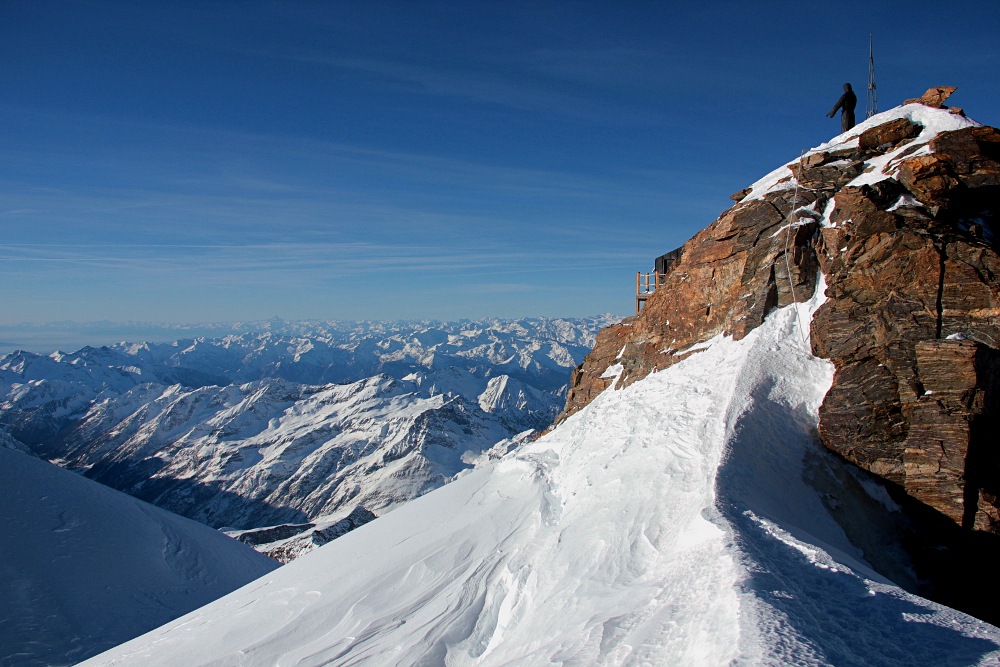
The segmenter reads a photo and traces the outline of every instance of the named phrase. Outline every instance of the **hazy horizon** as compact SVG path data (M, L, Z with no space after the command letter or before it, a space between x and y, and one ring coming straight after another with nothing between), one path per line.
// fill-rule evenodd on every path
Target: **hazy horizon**
M71 321L25 322L14 324L0 324L0 355L20 350L44 355L57 351L72 353L87 346L98 347L124 342L135 343L166 343L193 338L214 338L251 332L281 331L281 325L325 324L329 325L402 324L452 324L487 320L560 319L581 319L606 316L623 317L622 315L607 313L594 313L583 317L566 316L509 318L505 317L459 318L450 320L414 318L390 320L285 319L276 317L262 320L204 322L153 322Z

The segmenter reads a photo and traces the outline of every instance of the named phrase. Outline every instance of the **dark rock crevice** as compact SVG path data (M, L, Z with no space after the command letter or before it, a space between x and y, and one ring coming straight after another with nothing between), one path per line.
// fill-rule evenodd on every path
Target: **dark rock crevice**
M939 339L942 337L943 317L943 305L945 278L947 267L947 256L946 251L947 243L943 241L935 244L937 250L939 255L939 273L936 303L936 326L935 337Z

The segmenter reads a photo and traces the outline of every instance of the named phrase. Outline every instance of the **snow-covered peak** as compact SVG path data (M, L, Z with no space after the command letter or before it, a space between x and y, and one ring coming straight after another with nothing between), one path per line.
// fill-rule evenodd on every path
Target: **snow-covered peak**
M946 108L934 108L917 102L898 106L874 115L858 124L853 128L814 148L810 152L832 151L837 149L857 146L857 138L866 131L893 120L904 118L924 128L915 140L927 141L942 132L951 131L971 127L982 127L981 123L961 114L953 112Z
M384 373L348 384L302 385L272 378L236 385L197 388L141 384L124 393L99 397L51 438L34 447L63 464L81 470L94 479L209 525L245 529L316 520L320 516L359 505L381 514L444 483L472 465L473 460L497 442L528 429L541 429L550 424L562 404L558 397L501 376L493 379L451 367L431 373L413 374L399 381Z
M883 167L891 162L899 152L927 143L940 133L970 127L981 127L982 124L961 114L916 103L912 103L893 108L875 115L860 123L850 130L804 152L801 159L820 153L858 148L858 138L866 131L897 119L905 119L921 127L919 135L905 145L878 157L869 164L871 168L847 185L869 184L891 177L882 171ZM798 157L766 175L751 185L748 194L740 201L745 202L757 199L763 199L766 194L777 190L795 188L795 167L801 162Z
M307 384L355 381L384 372L398 379L414 372L431 372L451 368L494 375L509 374L543 390L556 391L566 382L569 372L592 346L598 329L618 319L607 315L593 318L559 319L486 320L440 323L283 323L279 331L251 331L214 338L181 339L170 343L123 343L102 347L85 347L72 354L58 352L45 356L19 351L0 357L0 380L5 384L35 380L57 380L72 383L72 387L124 391L139 383L183 384L190 387L235 384L271 377Z

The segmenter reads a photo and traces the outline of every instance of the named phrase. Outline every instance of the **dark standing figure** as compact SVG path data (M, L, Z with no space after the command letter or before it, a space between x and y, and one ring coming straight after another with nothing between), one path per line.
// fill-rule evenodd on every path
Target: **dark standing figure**
M841 96L834 107L828 115L831 119L838 110L842 110L841 116L842 132L846 132L855 126L855 109L857 102L856 96L852 89L851 84L845 82L844 87L845 93Z

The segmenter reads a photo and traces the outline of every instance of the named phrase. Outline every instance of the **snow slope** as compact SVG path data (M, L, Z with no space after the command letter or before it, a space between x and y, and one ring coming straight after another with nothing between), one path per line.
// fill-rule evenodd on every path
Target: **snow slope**
M817 409L833 375L830 364L809 354L807 328L819 299L778 310L740 342L719 337L677 364L619 391L607 391L546 436L364 526L216 602L89 661L87 665L587 665L1000 665L1000 629L906 593L873 572L827 510L831 490L820 483L823 476L843 473L813 439ZM852 494L850 484L835 492Z
M195 522L176 516L11 448L0 446L0 525L3 530L0 551L0 666L69 665L141 634L213 600L275 569L277 564L247 546Z

